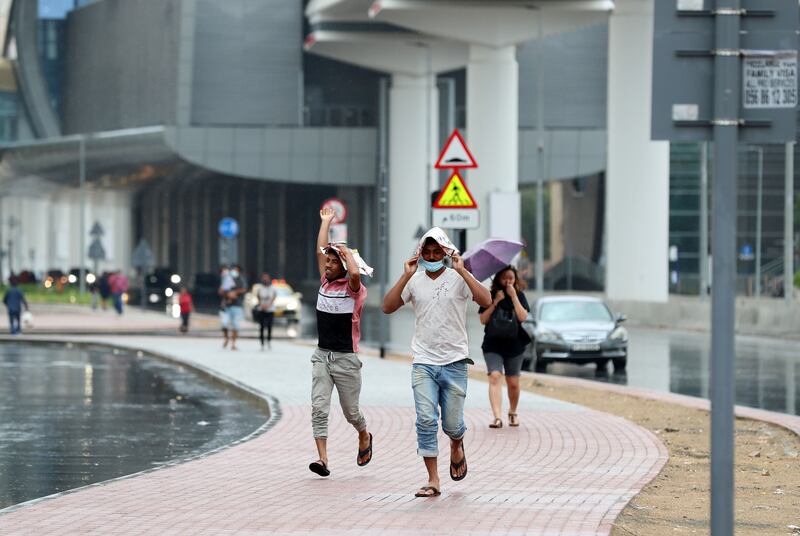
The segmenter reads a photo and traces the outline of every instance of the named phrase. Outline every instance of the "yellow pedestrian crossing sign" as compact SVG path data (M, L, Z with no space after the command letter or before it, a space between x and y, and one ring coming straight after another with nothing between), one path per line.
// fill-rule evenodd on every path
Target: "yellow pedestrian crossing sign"
M435 201L433 207L436 208L454 209L463 208L477 208L477 205L471 193L458 173L454 172L444 187Z

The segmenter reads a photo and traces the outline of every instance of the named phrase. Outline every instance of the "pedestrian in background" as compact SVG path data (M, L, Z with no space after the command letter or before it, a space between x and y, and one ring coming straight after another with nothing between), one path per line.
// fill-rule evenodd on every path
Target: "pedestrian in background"
M467 390L468 364L475 364L469 357L466 318L467 303L470 298L481 306L490 306L491 293L467 271L457 249L441 229L434 227L421 238L416 253L404 264L404 271L399 280L383 299L383 313L391 314L407 303L411 303L415 314L415 324L412 345L412 388L415 402L418 455L423 457L429 480L414 495L418 497L432 497L440 495L441 488L437 465L438 451L438 422L440 408L443 432L450 438L450 477L457 482L467 475L468 466L464 447L466 428L464 421L464 406ZM452 269L445 266L445 256L452 260Z
M109 276L109 283L113 304L118 315L123 315L123 295L128 291L129 287L128 277L118 270ZM143 288L141 292L145 292Z
M361 281L360 268L351 250L345 246L333 246L328 240L330 227L335 214L334 209L324 209L320 211L321 224L317 239L317 258L321 284L316 305L318 338L318 346L312 355L312 428L319 459L308 466L311 471L323 477L329 476L327 445L329 415L332 391L335 386L345 419L358 431L357 466L364 466L372 460L373 438L367 429L367 423L359 404L362 381L361 374L362 363L357 355L360 336L361 311L368 292Z
M274 303L277 296L276 291L269 274L265 272L261 278L262 285L258 292L257 319L260 329L259 334L262 351L265 346L264 332L266 327L267 335L267 347L271 348L272 329L274 317Z
M488 307L480 307L479 312L480 321L485 327L482 348L489 378L489 399L494 419L489 428L502 428L502 393L501 378L504 373L509 401L508 424L513 427L520 426L517 411L520 393L520 377L525 347L532 341L521 325L526 319L530 308L523 292L525 282L519 278L517 270L511 266L507 266L494 275L490 290L493 303Z
M105 272L99 277L98 284L98 289L100 297L100 301L101 309L105 311L108 306L108 301L111 296L111 290L109 282L110 273Z
M10 334L15 335L21 333L21 317L22 309L28 310L28 304L25 298L24 293L17 285L17 278L13 276L9 279L10 287L6 291L4 295L3 302L7 308L9 318L10 330Z
M230 319L227 308L227 302L226 293L233 289L234 282L227 265L222 265L220 268L220 286L218 289L218 294L220 298L219 311L219 316L223 338L223 348L226 348L229 342L229 331Z
M237 264L231 267L231 268L223 279L223 285L222 289L228 288L228 290L224 290L222 295L224 303L225 312L223 324L223 331L225 338L223 348L228 344L230 333L231 350L238 350L236 344L241 325L244 319L243 308L243 297L247 290L245 281L241 270L241 266Z
M188 332L190 316L193 309L193 304L192 297L186 286L181 286L178 299L181 319L180 332L184 333Z

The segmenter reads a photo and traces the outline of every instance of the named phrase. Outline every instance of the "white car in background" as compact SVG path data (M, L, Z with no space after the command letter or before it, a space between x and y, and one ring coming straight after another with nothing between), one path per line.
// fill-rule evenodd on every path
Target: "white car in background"
M284 320L288 323L297 323L300 321L302 308L301 303L302 294L294 291L292 287L283 279L274 279L272 285L276 292L276 298L274 304L274 318L277 320ZM256 283L251 288L249 292L245 294L243 304L245 316L248 320L257 321L253 317L253 310L258 304L258 293L262 286L262 283Z

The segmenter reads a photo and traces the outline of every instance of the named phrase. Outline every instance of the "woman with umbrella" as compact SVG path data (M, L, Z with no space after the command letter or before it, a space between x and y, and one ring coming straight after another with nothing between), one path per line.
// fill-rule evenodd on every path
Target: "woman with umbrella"
M504 425L501 416L502 398L501 376L505 374L509 403L509 426L515 427L520 425L517 410L520 393L520 386L519 382L525 346L532 341L526 331L521 328L521 323L526 320L530 308L523 292L525 282L519 279L517 271L513 266L508 265L499 270L492 279L491 290L492 304L488 307L479 309L480 321L485 327L482 347L489 377L489 398L494 419L489 428L500 428Z

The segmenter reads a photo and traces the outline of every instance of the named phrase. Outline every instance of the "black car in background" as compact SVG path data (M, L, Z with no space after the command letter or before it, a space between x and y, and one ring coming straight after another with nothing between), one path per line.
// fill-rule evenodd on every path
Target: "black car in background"
M145 276L145 306L153 308L162 308L171 304L173 296L177 294L182 284L182 277L169 267L158 267ZM130 289L128 293L130 303L137 305L141 303L141 293L142 281L141 277L132 277L130 280Z
M545 373L548 363L565 362L581 364L594 363L599 370L605 370L609 361L613 362L614 372L623 372L627 364L628 342L628 331L620 325L627 319L623 314L613 315L603 300L595 297L583 296L549 296L538 299L533 312L533 353L530 360L524 364L525 368Z
M204 312L217 312L221 299L218 294L218 290L220 286L220 277L218 273L212 272L199 272L194 275L192 284L190 290L195 309Z

